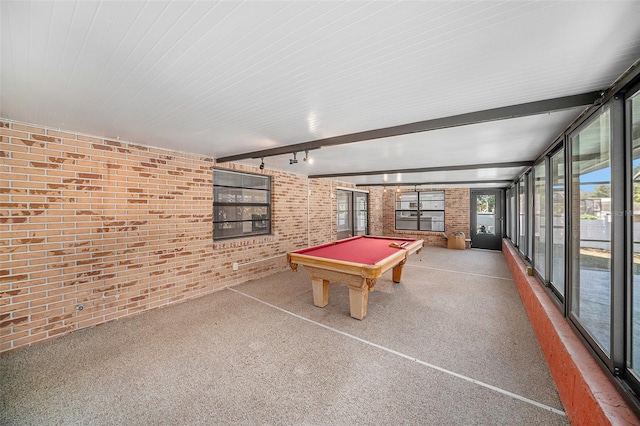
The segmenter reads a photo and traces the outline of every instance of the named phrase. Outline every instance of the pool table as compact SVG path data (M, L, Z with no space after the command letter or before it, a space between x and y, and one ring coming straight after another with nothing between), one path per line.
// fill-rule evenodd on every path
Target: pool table
M311 276L314 306L325 307L329 300L329 282L347 285L349 289L350 309L350 315L354 318L362 320L367 315L368 295L369 291L373 291L377 278L393 267L392 277L394 282L400 282L403 268L409 255L420 251L423 246L423 240L372 236L357 236L322 245L307 248L287 253L287 262L294 273L299 265L303 265Z

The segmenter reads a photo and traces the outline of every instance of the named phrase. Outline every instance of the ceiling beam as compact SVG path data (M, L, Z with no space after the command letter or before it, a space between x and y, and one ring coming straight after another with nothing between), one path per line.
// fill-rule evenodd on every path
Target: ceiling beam
M533 166L533 161L516 161L514 162L490 163L476 164L456 165L419 168L382 170L374 171L351 172L311 175L307 176L310 178L320 178L341 177L390 174L403 173L415 173L436 172L451 171L470 170L492 168L528 167Z
M421 182L392 183L378 183L356 184L355 187L373 187L377 186L392 187L404 187L408 186L413 187L428 185L458 185L481 184L497 183L507 186L513 182L512 180L476 180L472 181L443 181Z
M422 132L499 120L535 115L577 107L592 105L599 101L603 93L599 91L520 104L428 120L401 125L365 131L268 149L217 158L215 163L221 163L280 155L332 146Z

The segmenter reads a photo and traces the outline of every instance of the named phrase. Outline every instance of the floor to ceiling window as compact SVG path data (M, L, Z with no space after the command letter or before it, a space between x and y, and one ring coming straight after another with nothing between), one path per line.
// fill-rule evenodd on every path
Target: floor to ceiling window
M534 250L533 255L534 265L539 274L544 278L546 273L546 183L546 163L543 161L534 168L534 233Z
M640 92L638 92L629 99L627 106L630 119L628 123L632 149L632 165L631 176L632 180L631 207L633 214L633 219L631 223L631 233L633 252L631 258L632 271L631 275L632 283L630 290L631 303L630 316L631 331L630 333L629 368L636 378L640 378Z
M556 293L560 296L561 300L564 299L565 276L565 166L564 160L565 150L562 148L551 156L550 161L552 196L552 215L551 219L552 223L551 242L551 263L550 284Z
M526 238L527 222L526 213L527 211L526 176L524 176L519 180L518 187L518 214L519 218L518 225L518 246L521 253L528 256L527 249L527 242Z
M610 374L611 378L630 390L629 394L640 411L640 273L640 65L634 77L617 87L597 105L590 107L582 117L561 135L507 191L508 212L507 225L511 239L526 260L531 260L543 286L557 303L559 308Z
M571 168L571 222L572 240L571 297L570 312L577 322L596 343L605 354L609 357L611 345L611 173L611 113L607 108L570 137L572 159Z
M517 222L516 215L517 217L516 196L516 190L514 186L508 190L508 201L507 205L508 213L508 220L507 228L509 231L509 236L511 241L515 244L517 244Z

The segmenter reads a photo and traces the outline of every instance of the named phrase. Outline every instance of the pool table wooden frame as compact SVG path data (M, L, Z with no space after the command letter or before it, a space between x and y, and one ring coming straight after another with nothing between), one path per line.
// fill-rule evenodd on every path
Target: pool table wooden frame
M361 320L367 315L368 295L369 291L373 291L377 278L393 267L392 278L395 283L400 283L403 267L409 255L420 252L423 246L423 240L387 237L359 236L287 253L287 262L293 272L297 272L298 265L303 265L310 275L312 280L313 300L315 306L324 307L329 303L329 286L330 282L347 285L349 289L350 309L350 315L354 318ZM372 238L389 240L389 244L393 242L400 242L405 244L401 247L395 248L390 254L373 264L368 264L324 257L311 254L315 249L323 248L338 244L347 244L359 238Z

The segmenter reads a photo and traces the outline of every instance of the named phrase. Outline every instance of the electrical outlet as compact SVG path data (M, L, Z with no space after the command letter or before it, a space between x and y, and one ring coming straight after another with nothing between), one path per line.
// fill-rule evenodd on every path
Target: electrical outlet
M237 262L233 262L235 263L232 263L232 269L233 271L237 271L239 266Z

